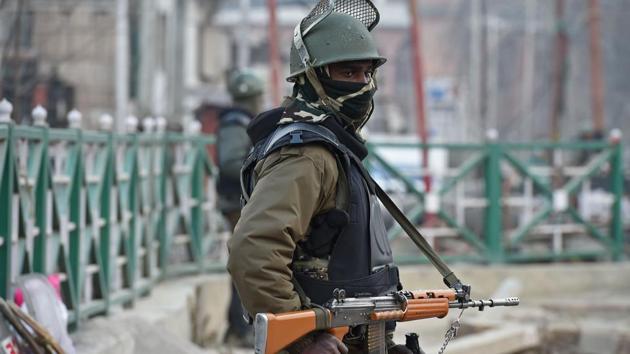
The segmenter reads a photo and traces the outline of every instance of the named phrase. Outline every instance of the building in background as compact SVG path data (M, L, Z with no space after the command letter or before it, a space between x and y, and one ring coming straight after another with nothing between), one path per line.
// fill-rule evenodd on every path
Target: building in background
M62 126L66 112L75 107L84 113L84 127L94 128L99 116L106 112L113 114L116 109L115 91L116 21L116 0L9 0L0 2L0 51L1 75L0 87L3 95L18 103L15 113L19 122L27 118L34 104L41 104L49 110L49 118L59 120ZM175 123L190 117L198 101L190 100L202 80L197 62L200 44L197 38L200 24L210 17L218 1L198 0L128 0L129 50L128 75L129 112L138 116L161 115ZM15 87L19 92L16 100Z
M510 2L498 0L420 0L427 109L427 123L432 139L443 141L478 141L484 138L486 129L497 128L500 138L508 140L548 140L553 99L554 43L558 29L565 29L568 40L568 55L565 63L564 112L559 116L560 140L573 139L590 126L592 116L589 45L588 10L587 1L569 2L560 23L554 16L554 1L535 0ZM228 102L223 83L227 72L245 64L263 77L269 77L268 11L266 0L123 0L128 2L128 75L129 111L138 116L161 115L178 124L192 118L192 112L204 103L219 106ZM119 0L0 0L0 87L3 95L15 100L13 91L18 88L16 113L25 118L34 103L42 103L62 121L68 108L76 107L84 113L86 127L95 127L99 114L116 112L116 5ZM415 133L416 111L410 48L408 0L374 0L382 15L376 35L381 50L390 60L380 71L377 110L368 127L374 132ZM630 2L623 0L601 1L601 37L603 52L605 107L605 130L617 128L630 132L630 107L627 98L630 94L630 68L627 64L630 44L624 37L630 26L625 19L630 10ZM294 25L314 4L316 0L276 0L282 77L286 77L289 46ZM282 80L282 94L290 94L290 86ZM630 142L630 133L623 138Z

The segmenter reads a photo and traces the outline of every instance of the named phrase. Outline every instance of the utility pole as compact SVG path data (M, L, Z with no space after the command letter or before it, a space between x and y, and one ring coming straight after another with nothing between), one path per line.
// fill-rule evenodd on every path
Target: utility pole
M486 84L488 85L487 92L487 117L487 129L498 129L499 125L498 120L499 122L499 97L500 93L499 84L500 56L500 52L501 30L503 25L501 21L498 17L493 17L486 23L488 32L488 45L487 49L488 53L487 60L487 79Z
M551 118L550 137L552 141L557 141L560 137L560 121L564 113L565 97L565 87L567 71L567 64L568 42L564 20L564 0L555 0L555 11L556 33L554 56L554 65L553 82L554 94Z
M410 32L414 81L416 107L417 127L417 134L419 135L420 141L424 144L428 144L428 138L426 126L424 84L423 64L422 57L421 30L417 3L421 0L409 0L409 5L411 21ZM425 192L428 193L431 191L431 177L429 173L429 154L428 149L425 145L422 150L422 167L424 176Z
M116 61L115 74L116 80L115 84L116 100L116 118L115 131L122 132L124 127L124 123L127 116L128 102L128 96L129 70L128 66L129 60L129 39L128 16L128 0L117 0L116 15Z
M15 24L15 34L14 38L13 63L15 72L13 81L14 119L18 122L22 121L21 111L22 105L21 92L22 67L21 54L21 33L22 25L23 7L24 1L18 1L17 16Z
M604 131L604 99L603 68L601 44L601 33L600 29L601 15L599 4L599 0L588 0L590 39L590 60L591 82L593 131L601 133Z
M249 16L251 1L249 0L240 0L240 8L241 16L242 20L239 25L240 26L240 30L238 46L238 60L237 64L239 69L244 69L250 66L250 54L249 31Z
M269 39L269 56L271 88L271 97L274 105L280 104L281 99L280 86L280 81L279 77L280 73L280 61L277 38L278 38L276 11L276 0L267 0L269 16L269 31L268 35Z
M182 116L184 127L188 127L192 118L189 113L184 110L185 94L184 96L185 86L185 52L187 44L185 33L185 26L189 19L187 17L187 6L191 6L191 2L184 0L177 0L175 4L175 29L174 33L175 39L174 45L175 51L173 58L172 71L174 75L170 76L172 81L169 85L172 96L171 95L172 113L176 116Z

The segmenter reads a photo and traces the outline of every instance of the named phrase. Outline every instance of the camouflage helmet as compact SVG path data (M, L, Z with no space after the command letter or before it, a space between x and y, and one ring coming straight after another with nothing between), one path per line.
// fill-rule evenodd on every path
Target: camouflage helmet
M373 60L376 67L381 65L387 60L379 54L374 38L370 32L378 23L379 15L373 4L367 0L340 0L334 1L322 0L313 11L296 26L290 53L290 74L287 80L292 81L299 75L305 72L308 66L313 67L320 67L328 64L347 61L364 60ZM319 8L325 5L329 6L328 12Z
M263 94L264 84L255 74L248 71L238 71L229 76L227 88L231 96L235 99L244 99Z

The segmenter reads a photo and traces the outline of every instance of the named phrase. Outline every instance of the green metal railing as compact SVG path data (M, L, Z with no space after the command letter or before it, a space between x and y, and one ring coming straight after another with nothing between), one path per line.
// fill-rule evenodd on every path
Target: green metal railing
M162 132L119 134L83 131L79 129L50 129L45 126L18 126L5 121L0 128L0 297L10 296L12 280L21 273L36 272L61 274L64 301L69 308L71 321L76 325L88 316L107 312L114 304L131 304L140 296L149 292L154 283L166 277L187 273L224 269L224 244L217 231L222 219L214 210L214 169L206 147L213 143L213 137L196 134L179 134Z
M12 281L20 274L34 272L62 274L63 296L75 326L91 315L107 313L113 305L130 305L140 296L148 293L157 281L180 274L224 270L225 240L218 231L223 220L214 208L214 176L216 172L207 152L214 138L193 133L170 133L148 129L147 133L114 134L110 132L84 131L77 127L68 129L50 129L39 121L34 127L17 126L5 119L0 106L0 297L10 296ZM448 261L509 262L594 258L620 260L627 256L621 207L624 177L622 147L617 138L607 142L513 144L491 141L481 144L372 143L367 146L371 152L365 164L375 172L382 171L401 188L391 191L394 198ZM441 152L448 168L444 171L432 170L433 190L427 193L422 185L422 175L411 173L387 158L387 148L418 152L422 148ZM605 194L611 198L606 220L594 220L581 211L575 197L591 190L587 188L594 176L607 181ZM426 261L417 253L404 253L410 245L397 226L391 222L388 231L399 263L420 263ZM588 153L580 166L568 166L560 161L561 152ZM586 248L574 247L562 237L591 241ZM529 160L536 155L544 156L535 164ZM525 216L512 223L514 214Z
M398 181L398 200L405 208L407 215L431 240L445 258L454 261L462 260L488 263L573 259L603 259L622 260L627 254L622 207L624 171L619 131L615 132L610 141L591 142L514 144L493 140L480 144L370 143L366 165L374 172L380 172L382 181ZM388 149L400 154L403 149L417 152L425 148L430 151L441 150L448 168L440 174L431 173L435 181L433 190L427 193L422 183L424 175L420 170L420 161L416 173L407 173L386 158ZM591 192L587 185L594 176L605 182L605 194L611 198L606 220L590 220L579 211L579 197ZM396 250L403 250L399 255L399 262L427 261L416 253L401 255L410 247L399 226L392 224L388 231L392 243L403 242ZM571 166L560 161L562 154L591 156L583 165ZM506 173L516 176L519 181L506 191ZM525 161L522 156L544 156L536 165ZM581 238L579 248L569 244ZM523 189L529 189L529 196L524 196ZM463 191L454 192L465 184ZM510 222L516 214L519 220ZM461 162L453 162L455 155ZM545 166L543 161L553 161ZM460 245L453 245L456 239Z

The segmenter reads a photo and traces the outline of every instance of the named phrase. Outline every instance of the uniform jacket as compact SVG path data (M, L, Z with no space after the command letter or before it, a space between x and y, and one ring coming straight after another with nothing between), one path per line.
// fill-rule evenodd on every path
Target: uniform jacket
M277 313L301 309L301 301L292 284L292 272L290 268L297 243L304 239L312 219L315 215L335 207L336 186L339 173L335 157L326 147L315 145L307 145L299 147L283 147L256 164L254 172L257 178L256 186L248 202L241 211L241 217L228 244L229 252L228 269L237 288L244 306L250 315L262 312L272 312Z

